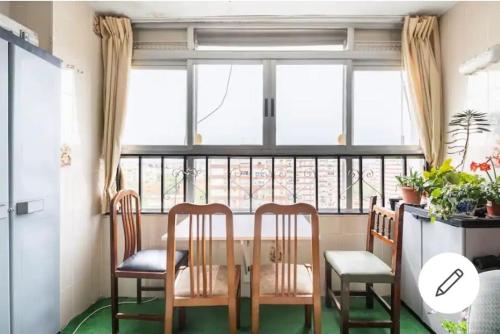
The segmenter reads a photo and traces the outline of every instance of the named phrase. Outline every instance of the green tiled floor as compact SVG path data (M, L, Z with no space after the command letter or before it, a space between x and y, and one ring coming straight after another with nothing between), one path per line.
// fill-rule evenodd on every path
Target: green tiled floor
M261 306L261 333L286 334L308 333L304 326L304 314L302 306ZM187 327L182 333L188 334L195 333L212 333L216 334L227 333L227 308L221 307L202 307L198 308L188 308L187 313ZM81 334L106 334L111 332L110 315L110 308L105 308L90 318L76 333ZM120 334L130 333L143 334L163 333L162 323L154 322L127 320L120 320ZM351 304L351 317L363 319L388 319L387 313L378 305L372 310L367 310L364 306L364 299L359 297L353 297ZM401 316L401 334L409 334L430 333L407 309L403 308ZM158 313L164 309L163 300L156 300L140 305L133 304L121 305L119 309L125 312ZM322 333L339 333L339 317L334 308L330 309L323 309L322 317ZM98 308L109 304L109 299L101 299L80 315L74 318L62 332L64 334L72 334L82 319ZM241 326L240 333L250 333L250 302L249 298L243 298L241 308ZM389 333L389 329L351 329L350 334L376 334ZM134 301L134 299L121 299L121 301Z

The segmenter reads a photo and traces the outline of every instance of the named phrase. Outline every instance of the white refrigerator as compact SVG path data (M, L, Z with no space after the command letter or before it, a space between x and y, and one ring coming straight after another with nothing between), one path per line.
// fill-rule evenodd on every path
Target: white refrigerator
M59 174L60 60L0 28L0 333L25 334L53 334L59 331L59 202Z

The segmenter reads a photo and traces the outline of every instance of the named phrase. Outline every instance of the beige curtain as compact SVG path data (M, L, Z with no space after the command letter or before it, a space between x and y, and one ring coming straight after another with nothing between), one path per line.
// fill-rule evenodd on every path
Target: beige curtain
M432 166L439 165L442 161L444 153L444 118L442 105L441 62L439 31L437 17L431 16L422 16L418 17L406 17L402 34L402 55L404 67L407 77L407 87L419 133L421 146L427 162Z
M128 18L110 17L99 17L96 28L102 40L103 74L103 134L102 151L104 162L104 187L102 197L102 213L109 211L109 202L116 192L116 177L121 151L121 137L125 121L128 79L132 56L133 34L130 20Z

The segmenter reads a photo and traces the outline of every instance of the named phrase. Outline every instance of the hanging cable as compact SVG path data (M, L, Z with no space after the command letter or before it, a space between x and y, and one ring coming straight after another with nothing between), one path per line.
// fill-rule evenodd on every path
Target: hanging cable
M233 65L231 64L230 66L228 75L224 94L219 104L210 112L208 114L197 121L197 124L199 124L217 112L223 105L224 104L228 94L231 79L232 75Z
M80 327L94 315L98 312L104 309L111 307L111 305L105 305L95 310L81 321L72 333L72 334L76 334ZM118 303L118 305L131 304L137 304L136 302L130 301L124 301L126 302L122 302ZM154 297L150 299L143 302L142 304L151 302L159 298L156 297Z

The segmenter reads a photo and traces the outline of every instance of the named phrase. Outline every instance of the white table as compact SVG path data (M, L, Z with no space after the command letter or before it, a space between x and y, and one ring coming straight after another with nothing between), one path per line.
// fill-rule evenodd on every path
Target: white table
M245 276L248 274L250 253L250 243L254 238L254 226L255 216L252 214L237 214L233 216L233 232L235 241L239 241L243 247L243 260ZM273 215L264 215L262 219L262 232L261 237L263 241L274 241L276 237L276 217ZM212 215L212 240L217 241L222 241L226 240L225 223L225 216L221 215ZM311 240L311 226L309 221L309 217L302 215L297 215L297 240ZM176 229L176 240L181 241L189 241L189 221L185 215L184 217L178 218ZM288 237L288 217L285 220L285 236ZM279 223L279 231L281 237L282 235L282 221L280 216ZM208 233L208 216L205 219L206 237ZM196 230L196 217L193 215L193 230ZM292 215L291 224L292 234L294 231L294 219ZM163 241L167 241L167 233L162 236ZM196 237L196 231L193 231L193 237ZM201 215L200 217L200 230L201 228Z

